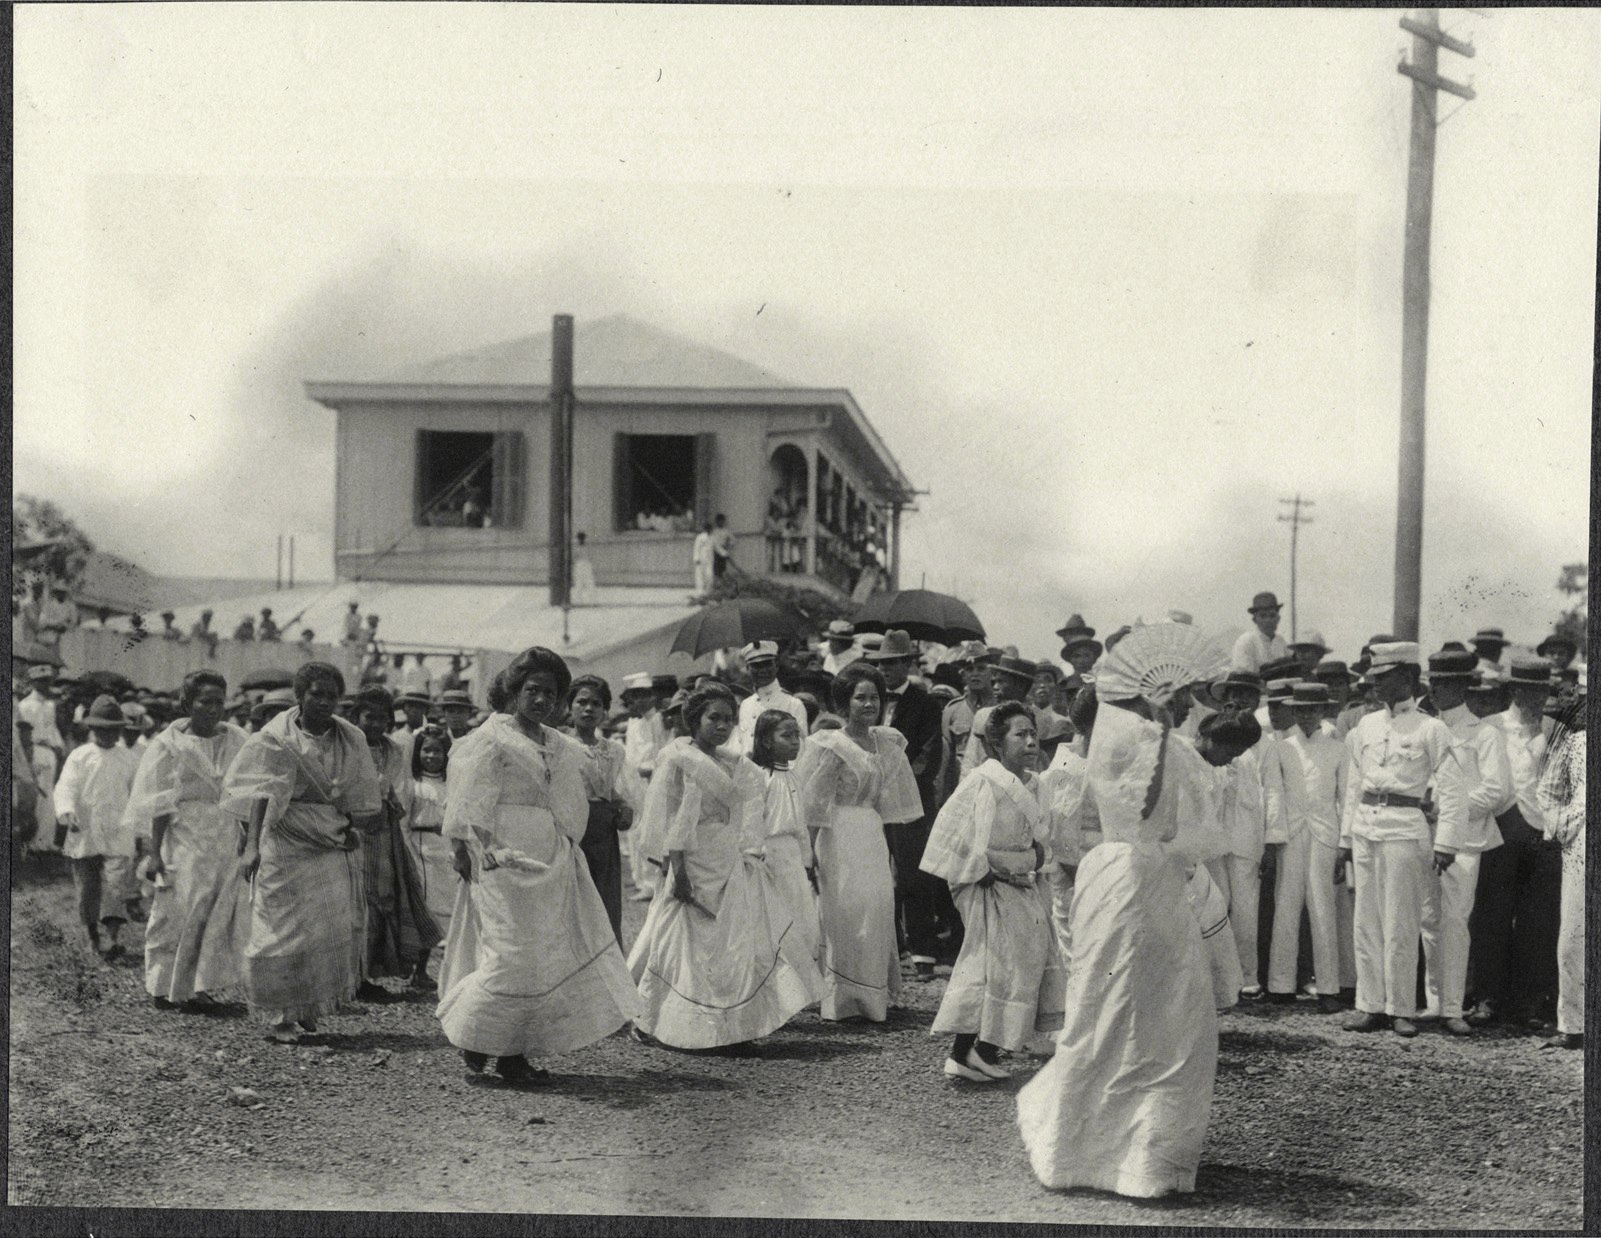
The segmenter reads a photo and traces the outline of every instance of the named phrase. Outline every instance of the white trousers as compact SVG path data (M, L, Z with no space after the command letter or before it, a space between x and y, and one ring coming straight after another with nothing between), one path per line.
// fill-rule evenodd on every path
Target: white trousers
M1206 862L1208 870L1228 901L1230 921L1239 955L1243 989L1258 986L1258 969L1257 926L1259 911L1260 873L1261 859L1229 855Z
M1460 1018L1463 1013L1463 1002L1470 947L1469 919L1474 905L1480 860L1479 853L1458 854L1443 874L1434 875L1431 858L1421 924L1421 932L1425 961L1425 1017Z
M1557 1014L1558 1032L1582 1034L1584 1027L1585 984L1585 843L1582 827L1578 837L1564 852L1561 883L1560 924L1558 940L1559 992Z
M1432 848L1428 839L1377 841L1355 836L1353 846L1356 892L1354 936L1357 972L1357 1010L1407 1018L1415 1018L1418 954L1423 906L1428 890Z
M1337 995L1340 986L1334 875L1337 850L1316 841L1310 830L1304 830L1284 845L1278 861L1267 988L1270 992L1294 994L1296 989L1300 921L1303 908L1307 911L1311 929L1316 992L1325 995Z

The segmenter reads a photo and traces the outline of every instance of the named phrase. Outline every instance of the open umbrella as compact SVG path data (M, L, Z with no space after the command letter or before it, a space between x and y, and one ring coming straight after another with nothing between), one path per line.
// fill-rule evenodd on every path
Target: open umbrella
M240 680L238 687L243 690L285 688L293 687L295 672L284 668L268 667L249 673Z
M761 597L740 597L702 609L684 621L675 635L669 653L685 653L693 659L727 646L738 648L757 640L783 641L800 638L805 628L805 620L792 609Z
M913 639L953 645L965 640L985 640L987 634L973 611L957 598L933 591L917 589L875 594L865 602L853 622L859 631L882 632L892 629L904 630Z

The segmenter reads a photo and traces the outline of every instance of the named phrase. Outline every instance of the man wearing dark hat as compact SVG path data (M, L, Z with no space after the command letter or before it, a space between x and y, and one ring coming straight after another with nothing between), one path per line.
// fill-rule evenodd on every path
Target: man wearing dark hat
M918 786L924 815L915 822L886 825L893 863L899 928L919 980L932 980L939 952L938 933L959 920L946 883L919 869L936 810L935 787L941 756L941 709L927 691L909 678L917 657L908 633L894 628L886 633L880 648L867 656L885 678L886 692L884 722L907 738L906 754Z
M1017 701L1025 704L1034 682L1037 666L1035 662L1010 655L1004 654L994 660L990 670L996 705L1009 701ZM961 777L965 778L993 755L983 737L988 718L994 706L990 705L977 711L964 753Z
M458 740L464 737L471 729L472 718L475 710L470 694L465 690L457 688L444 691L441 695L439 705L443 721L453 740Z
M1264 663L1286 656L1287 650L1283 637L1277 636L1281 607L1273 592L1262 592L1255 595L1248 609L1253 625L1236 640L1231 656L1230 669L1259 671Z
M976 713L994 702L989 665L993 660L987 646L976 640L962 643L947 658L947 663L955 667L962 680L965 695L946 707L941 716L942 754L936 789L939 804L949 797L965 772L965 757Z
M1513 792L1500 806L1496 819L1504 845L1483 852L1475 901L1470 920L1470 963L1476 1007L1465 1018L1474 1027L1508 1019L1534 1027L1542 1026L1554 1012L1557 985L1556 944L1560 920L1561 848L1545 837L1544 820L1537 792L1551 726L1543 711L1551 691L1551 666L1539 658L1513 658L1505 678L1513 704L1496 722L1505 745Z
M1063 628L1057 630L1056 634L1062 641L1060 656L1073 670L1079 681L1092 672L1095 664L1103 652L1103 645L1095 639L1095 629L1087 624L1080 615L1074 614Z
M1440 719L1452 732L1467 789L1467 810L1462 830L1437 829L1434 845L1434 862L1422 918L1422 937L1425 959L1425 1017L1439 1017L1446 1032L1464 1036L1472 1030L1464 1018L1464 998L1470 954L1470 921L1480 877L1481 856L1502 845L1494 817L1511 798L1511 777L1502 734L1475 717L1466 704L1467 693L1476 676L1477 656L1466 650L1443 649L1429 658L1428 687Z
M1323 657L1312 670L1311 681L1324 685L1329 690L1330 706L1327 715L1331 730L1335 738L1343 743L1351 728L1367 712L1363 702L1351 700L1352 688L1358 677L1352 673L1344 661Z
M1332 694L1323 682L1295 682L1288 705L1296 725L1281 742L1286 767L1295 767L1302 788L1306 827L1300 839L1292 838L1279 869L1268 991L1294 995L1296 958L1300 923L1303 903L1310 926L1314 980L1320 1010L1327 1015L1342 1010L1341 933L1348 938L1352 931L1351 906L1333 879L1339 848L1340 817L1345 795L1346 750L1325 721Z
M1561 678L1567 675L1577 655L1578 645L1574 638L1562 631L1556 631L1544 639L1536 649L1536 654L1550 663L1556 676Z
M1433 831L1423 809L1432 779L1439 830L1449 837L1460 837L1466 828L1467 793L1452 734L1446 724L1419 712L1416 703L1420 680L1419 649L1413 641L1375 644L1368 673L1382 708L1360 720L1347 741L1351 771L1341 829L1340 881L1347 861L1354 866L1356 890L1354 933L1357 971L1357 1015L1345 1024L1346 1030L1370 1032L1388 1025L1401 1037L1415 1036L1418 947L1433 855Z
M138 755L118 741L125 717L113 696L103 694L95 699L82 721L93 742L78 746L68 757L54 789L54 802L58 829L66 831L63 851L71 863L80 919L93 949L100 951L102 927L109 938L106 958L120 957L119 932L127 917L124 907L136 852L134 834L123 828L122 820L139 762Z

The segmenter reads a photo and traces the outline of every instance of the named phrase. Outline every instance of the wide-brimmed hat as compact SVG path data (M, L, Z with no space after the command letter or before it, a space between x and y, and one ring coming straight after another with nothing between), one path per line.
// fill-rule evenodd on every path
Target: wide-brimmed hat
M1431 681L1459 679L1470 680L1475 679L1479 658L1470 651L1444 649L1428 657L1428 679Z
M1292 693L1292 697L1289 703L1297 707L1323 707L1334 703L1327 684L1303 680L1295 684Z
M1309 632L1306 636L1289 642L1287 647L1291 649L1302 648L1316 648L1322 653L1329 653L1329 647L1320 633L1314 630Z
M396 699L396 704L402 706L409 704L416 704L425 707L431 706L433 702L427 693L414 690L409 690L400 694Z
M1504 630L1498 627L1486 627L1480 629L1472 638L1472 644L1493 643L1504 647L1509 644L1504 635Z
M1042 660L1035 663L1036 673L1036 678L1042 675L1049 675L1053 680L1060 681L1064 676L1063 670L1054 661Z
M1540 658L1517 657L1512 660L1506 677L1505 682L1514 687L1520 686L1551 687L1551 669L1550 663Z
M622 692L624 696L631 692L644 692L649 693L653 691L653 683L652 678L648 673L637 672L626 675L622 681Z
M1056 630L1056 635L1066 644L1071 644L1080 639L1091 639L1095 636L1096 630L1088 625L1081 614L1073 613L1062 628Z
M760 640L744 645L741 650L741 656L745 662L776 660L778 655L778 647L776 642Z
M1281 610L1282 606L1272 591L1266 591L1255 594L1248 609L1248 613L1257 613L1263 611L1274 611Z
M1348 684L1354 683L1359 676L1351 672L1344 660L1325 658L1318 662L1311 672L1313 679L1324 683L1342 682Z
M82 725L89 728L122 730L127 723L121 707L113 696L103 693L95 698L80 721Z
M886 632L878 649L868 651L865 656L868 661L884 661L916 657L909 634L905 630L891 629Z
M1576 655L1578 648L1578 643L1566 633L1554 632L1543 640L1536 648L1536 654L1543 658L1548 656L1549 651L1557 647L1565 648Z
M1297 679L1301 677L1301 660L1288 656L1265 661L1257 670L1265 684L1278 679Z
M1073 650L1085 647L1092 648L1098 657L1105 650L1101 642L1089 636L1079 636L1067 640L1062 647L1060 653L1063 658L1067 658Z
M854 626L849 620L837 619L828 624L824 635L829 639L849 640L855 637L856 631Z
M1420 653L1418 643L1409 641L1397 641L1377 644L1371 647L1370 661L1368 669L1365 673L1370 679L1389 670L1406 665L1419 666Z
M1008 655L1002 655L994 662L994 670L1032 683L1037 673L1037 664L1029 660Z
M439 703L442 708L458 707L473 708L473 702L468 691L457 689L453 689L442 692Z
M652 675L650 686L652 691L658 693L675 693L679 687L679 680L675 675L669 674Z
M1259 694L1264 690L1264 680L1258 673L1241 669L1235 669L1212 681L1210 687L1213 694L1219 696L1228 689L1235 687L1247 688Z
M1296 686L1299 681L1293 678L1286 677L1269 680L1266 684L1266 701L1270 704L1284 704L1293 701Z
M27 678L30 683L41 683L54 682L57 678L55 671L49 665L34 665L27 670Z

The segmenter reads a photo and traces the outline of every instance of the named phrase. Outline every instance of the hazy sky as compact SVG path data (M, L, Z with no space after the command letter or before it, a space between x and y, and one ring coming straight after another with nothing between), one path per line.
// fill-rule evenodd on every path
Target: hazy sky
M378 376L415 361L547 328L554 312L587 318L621 311L737 354L800 384L849 387L926 498L906 524L904 582L959 592L1002 640L1044 657L1070 610L1102 629L1178 606L1213 628L1240 626L1252 591L1289 589L1288 534L1277 500L1299 491L1317 502L1301 541L1299 618L1345 653L1391 623L1402 254L1410 84L1397 74L1398 11L811 9L452 5L54 5L15 9L15 488L57 498L101 545L162 574L272 576L277 534L296 533L302 570L331 575L334 414L302 397L302 379ZM1442 95L1434 231L1423 638L1433 644L1494 621L1533 641L1559 609L1558 567L1587 557L1598 144L1601 140L1601 16L1587 10L1444 11L1444 28L1478 46L1473 61L1442 53L1442 71L1477 88L1472 104Z

